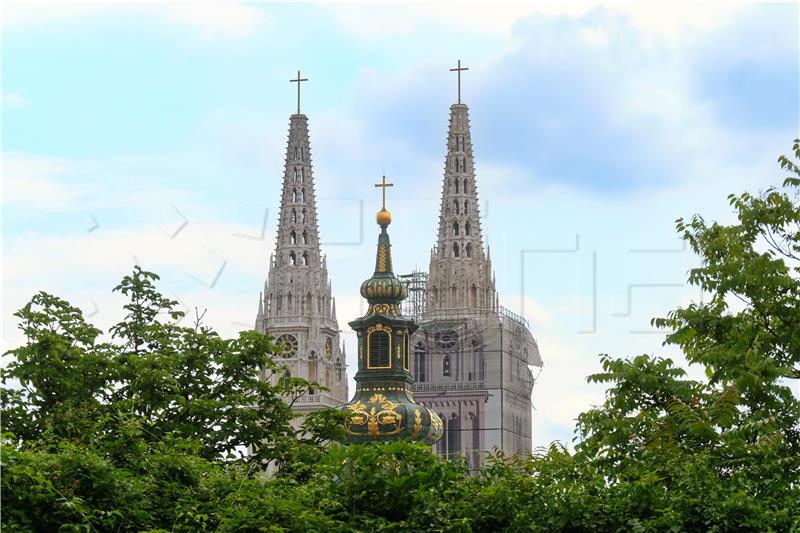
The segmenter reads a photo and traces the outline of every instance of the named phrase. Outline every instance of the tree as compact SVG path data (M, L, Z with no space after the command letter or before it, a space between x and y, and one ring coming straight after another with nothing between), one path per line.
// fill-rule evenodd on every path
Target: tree
M681 347L689 363L704 368L706 379L692 380L671 360L649 355L621 358L601 355L601 370L588 379L608 385L604 402L578 416L574 452L557 442L529 457L495 457L474 477L462 464L439 461L425 446L408 442L341 446L343 413L328 410L308 417L300 433L290 430L291 409L281 400L317 386L293 378L280 387L257 380L258 371L278 372L269 339L252 331L226 341L197 321L193 328L178 327L175 303L161 296L152 285L157 276L137 269L115 289L128 297L127 315L107 341L68 303L42 292L17 314L28 342L10 353L14 359L3 373L5 387L1 403L5 435L2 453L3 528L12 531L90 530L251 531L681 531L800 530L800 399L790 391L800 377L800 141L794 141L795 160L780 158L781 167L793 174L780 187L728 197L739 218L735 225L708 224L699 216L677 221L678 230L702 261L688 276L708 297L652 321L667 332L666 341ZM280 468L275 476L264 476L264 462L273 460ZM252 458L236 456L247 446L258 450Z

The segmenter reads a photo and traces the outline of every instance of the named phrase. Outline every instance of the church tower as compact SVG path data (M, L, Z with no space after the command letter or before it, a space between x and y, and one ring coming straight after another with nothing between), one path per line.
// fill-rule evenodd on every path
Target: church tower
M298 70L297 80L290 80L298 84L298 109L290 118L275 250L269 261L269 269L263 292L260 296L255 329L274 337L288 375L319 383L330 391L314 391L294 401L293 408L300 414L327 407L338 407L348 400L348 389L345 358L340 341L335 302L332 296L325 257L321 255L307 116L300 113L300 82L305 81ZM263 377L275 381L285 376L272 376Z
M383 188L383 204L376 218L381 230L378 239L374 274L362 283L360 291L362 296L367 299L369 306L365 315L349 323L358 336L358 371L355 378L357 384L354 397L343 409L351 415L343 424L348 442L391 441L401 439L420 440L428 444L435 444L442 437L442 423L436 414L414 400L411 388L412 380L410 372L410 338L417 327L412 318L401 315L400 304L408 295L408 288L393 274L391 246L387 229L392 220L385 203L385 189L389 186L384 175L381 184L375 185Z
M531 399L534 381L531 367L543 365L527 320L499 306L489 252L483 248L482 232L470 129L468 107L461 102L460 87L461 61L455 70L458 75L458 101L451 106L437 240L431 254L427 282L418 272L409 276L417 287L424 286L424 309L414 311L420 318L420 326L412 337L412 370L414 398L438 414L443 424L443 437L434 447L435 453L448 458L465 456L472 469L477 469L489 454L499 450L507 455L531 453L532 440Z

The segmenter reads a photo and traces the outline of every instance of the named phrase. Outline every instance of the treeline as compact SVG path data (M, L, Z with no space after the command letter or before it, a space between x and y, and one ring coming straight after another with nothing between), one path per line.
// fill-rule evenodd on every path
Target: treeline
M557 442L529 457L493 457L478 475L470 475L464 463L439 461L426 446L403 442L380 445L340 445L342 413L330 410L310 415L299 432L291 428L292 411L281 398L298 396L317 385L293 377L272 385L258 376L282 370L269 337L246 331L234 339L222 339L198 317L187 327L176 303L157 292L156 275L137 268L114 289L126 297L125 318L110 330L109 341L68 302L41 292L16 314L27 341L5 355L11 360L2 371L2 527L4 531L367 531L800 531L800 400L796 394L800 371L800 141L794 141L794 158L780 157L780 167L791 175L781 185L756 194L730 195L729 200L739 219L735 225L709 223L699 216L677 222L678 231L701 260L687 280L707 294L705 301L672 311L652 323L666 331L666 341L680 347L690 363L705 369L705 380L692 380L670 360L648 355L622 358L600 355L601 372L587 378L608 385L604 403L578 416L573 452Z

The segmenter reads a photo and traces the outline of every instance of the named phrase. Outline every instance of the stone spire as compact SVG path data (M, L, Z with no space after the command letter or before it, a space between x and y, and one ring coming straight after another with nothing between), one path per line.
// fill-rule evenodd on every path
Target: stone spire
M468 107L463 102L451 105L449 127L440 210L437 245L432 251L429 270L427 310L433 312L447 310L470 309L470 315L477 310L497 311L496 290L492 275L491 262L483 246L482 232L476 180L470 131Z
M339 405L347 400L347 379L344 369L346 364L340 350L339 329L335 314L327 268L321 257L313 174L308 129L308 120L305 114L292 114L290 120L275 250L270 259L267 280L257 316L256 330L272 335L282 351L283 361L291 375L319 383L331 391L311 395L294 404L300 411Z

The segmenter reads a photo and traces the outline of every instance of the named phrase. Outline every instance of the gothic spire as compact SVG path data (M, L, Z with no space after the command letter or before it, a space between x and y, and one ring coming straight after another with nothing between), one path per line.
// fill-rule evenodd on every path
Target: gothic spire
M289 134L288 138L275 255L276 266L301 268L310 267L321 267L321 258L318 234L317 215L313 174L310 155L310 148L307 117L302 114L295 114L290 117Z
M483 246L481 222L469 121L469 108L460 101L460 83L459 79L459 101L451 106L440 210L437 244L431 258L429 286L434 290L429 291L428 310L469 308L496 309L495 286L491 277L491 265ZM459 61L457 72L460 78L462 68Z

